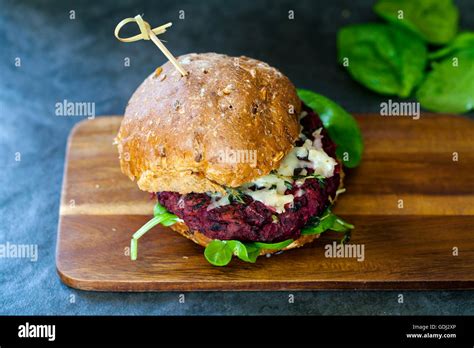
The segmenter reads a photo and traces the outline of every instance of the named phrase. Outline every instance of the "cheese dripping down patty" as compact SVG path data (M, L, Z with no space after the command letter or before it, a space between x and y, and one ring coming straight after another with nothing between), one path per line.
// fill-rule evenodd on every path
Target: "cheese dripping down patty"
M285 212L285 205L290 203L290 208L295 198L293 194L285 194L288 183L292 185L301 186L304 182L305 178L293 179L295 169L301 169L301 175L307 175L306 168L314 170L313 175L319 175L325 178L331 178L334 174L334 169L337 164L335 159L326 154L322 146L322 127L312 133L314 140L308 139L301 133L299 137L304 143L300 146L294 147L283 159L279 167L275 172L256 179L237 188L236 191L251 196L254 200L259 201L269 207L273 208L277 213L281 213ZM209 193L212 201L206 210L211 210L231 203L229 194L223 195L219 193ZM305 193L297 192L300 196Z

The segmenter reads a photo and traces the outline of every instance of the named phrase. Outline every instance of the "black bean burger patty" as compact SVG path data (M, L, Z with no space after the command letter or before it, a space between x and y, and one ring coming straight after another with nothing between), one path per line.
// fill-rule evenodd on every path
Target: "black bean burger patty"
M191 193L183 195L175 192L163 192L157 193L158 201L174 214L183 219L191 231L197 230L211 239L270 242L277 242L289 239L297 239L300 235L301 228L305 226L309 219L322 213L329 204L329 196L334 200L340 181L340 166L338 163L335 168L333 177L325 179L324 185L320 184L317 179L309 178L300 186L293 185L293 189L287 189L285 194L291 194L295 196L293 204L286 204L284 213L278 213L269 207L247 195L242 196L245 203L234 201L230 204L212 209L207 209L211 202L211 197L205 193ZM322 127L320 119L311 109L303 107L308 114L301 121L304 135L311 139L314 131ZM336 146L323 128L322 135L322 143L324 151L334 159ZM312 170L308 169L309 175ZM295 145L300 146L301 142Z

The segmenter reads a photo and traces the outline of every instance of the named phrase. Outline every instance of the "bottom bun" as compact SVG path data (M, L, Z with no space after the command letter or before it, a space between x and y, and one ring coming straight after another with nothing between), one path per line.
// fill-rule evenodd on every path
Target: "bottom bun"
M182 222L179 222L169 227L170 228L196 243L204 247L205 247L213 240L198 231L191 231L186 224ZM260 255L270 254L284 250L287 250L300 247L304 245L313 241L321 235L317 234L315 235L303 235L301 236L286 247L282 249L277 250L265 249L261 249Z

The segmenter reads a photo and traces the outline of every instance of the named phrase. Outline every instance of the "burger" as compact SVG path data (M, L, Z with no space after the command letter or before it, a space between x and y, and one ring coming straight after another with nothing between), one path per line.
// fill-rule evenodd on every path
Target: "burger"
M137 242L142 235L158 224L166 226L205 248L204 256L212 265L225 266L236 256L245 262L255 262L258 256L300 247L315 240L324 232L330 230L343 233L343 242L347 241L354 226L337 217L330 209L343 191L344 166L354 167L358 164L362 150L362 142L357 124L351 116L335 103L320 95L306 90L297 90L287 77L278 70L259 60L213 53L197 54L193 53L178 57L178 61L187 73L184 77L169 62L158 68L141 84L130 99L116 139L121 169L141 190L150 192L156 200L153 218L134 234L131 241L131 259L137 259Z

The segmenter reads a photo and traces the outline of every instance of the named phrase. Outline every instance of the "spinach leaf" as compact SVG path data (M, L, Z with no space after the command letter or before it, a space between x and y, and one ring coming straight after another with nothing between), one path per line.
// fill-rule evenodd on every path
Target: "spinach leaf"
M260 250L256 247L252 245L247 245L239 241L235 240L230 240L226 242L228 246L233 252L233 254L243 261L252 263L256 262Z
M353 225L346 222L333 213L331 212L330 208L327 208L324 213L311 224L309 224L302 229L301 234L306 235L320 234L328 230L332 230L338 232L346 232L354 228Z
M374 11L380 16L388 21L404 27L417 34L426 41L433 44L444 44L449 42L457 34L459 15L458 10L451 0L379 0L374 7Z
M262 249L279 250L284 248L294 241L290 239L285 241L277 243L267 243L257 242L243 243L237 240L212 240L207 246L204 251L204 255L207 261L213 265L218 266L226 266L231 260L233 255L246 262L255 263Z
M231 260L233 255L246 262L254 263L259 255L260 249L256 246L248 243L248 245L236 240L212 240L206 247L204 251L204 255L207 261L213 265L218 266L224 266L228 264Z
M181 221L176 215L169 213L165 213L167 214L163 214L164 219L159 223L162 224L162 225L168 227L174 224L179 221Z
M204 256L208 262L215 266L226 266L231 260L233 255L246 262L255 263L259 255L261 250L279 250L283 249L292 243L294 239L290 239L276 243L251 242L243 243L237 240L213 240L207 245L204 251ZM302 230L301 235L319 234L329 230L346 233L341 243L349 240L350 236L350 231L355 227L346 222L331 212L329 208L320 216L316 218Z
M231 261L233 253L232 249L228 247L226 241L212 240L206 247L204 251L204 255L207 261L213 265L218 266L225 266Z
M154 208L154 217L146 223L138 230L134 233L131 240L130 249L130 254L131 260L136 260L138 252L138 239L154 227L159 224L166 226L170 226L182 220L175 215L170 213L158 202L157 202Z
M458 52L453 56L439 62L433 62L433 69L427 76L425 80L419 88L416 95L418 100L423 107L429 110L440 112L463 113L474 109L474 48L469 48Z
M412 91L422 80L427 58L427 51L426 46L422 40L400 27L393 25L368 23L344 27L338 32L338 52L339 62L346 67L353 78L368 88L376 92L387 95L397 95L403 98L408 97Z
M338 157L342 160L347 167L352 168L357 166L360 162L363 150L363 142L360 130L355 119L340 106L326 97L308 90L298 89L297 92L301 100L318 114L324 126L332 140L337 144L336 153Z
M461 50L467 49L471 48L474 49L474 32L463 32L458 35L450 44L441 49L431 53L427 56L430 60L434 60L445 57L449 55L452 55Z
M254 242L255 246L261 248L261 249L276 250L280 250L286 247L292 243L293 241L293 239L289 239L284 241L276 243L268 243L258 242Z
M163 214L168 213L167 209L162 205L158 202L157 202L154 207L153 214L154 212L154 216L157 216Z
M165 226L170 226L182 220L175 215L167 211L167 209L158 202L157 202L154 207L154 217L160 219L160 224L164 225Z

